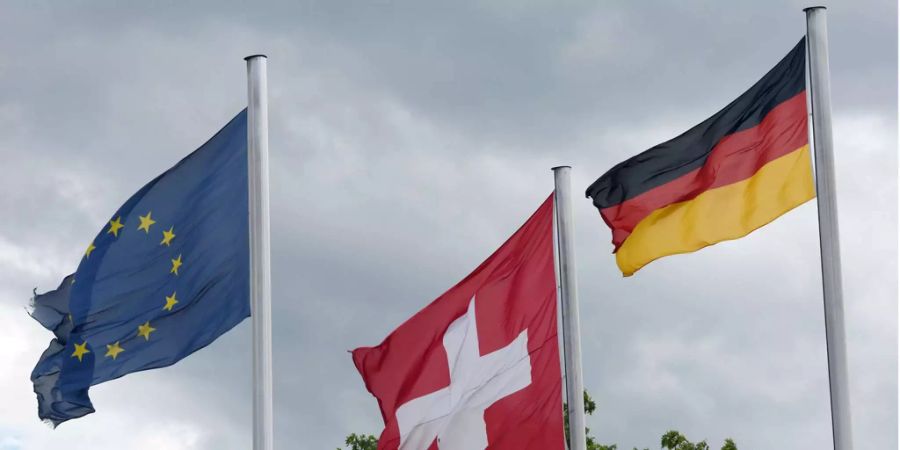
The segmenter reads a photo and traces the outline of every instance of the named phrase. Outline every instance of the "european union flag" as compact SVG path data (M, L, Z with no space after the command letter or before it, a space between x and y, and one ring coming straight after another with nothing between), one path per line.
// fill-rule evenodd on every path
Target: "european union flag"
M245 109L205 144L137 192L114 213L86 249L75 273L65 278L57 290L34 296L32 316L56 335L31 374L38 401L39 417L55 425L94 412L88 393L89 387L133 372L170 365L210 343L250 315L249 284L247 116Z

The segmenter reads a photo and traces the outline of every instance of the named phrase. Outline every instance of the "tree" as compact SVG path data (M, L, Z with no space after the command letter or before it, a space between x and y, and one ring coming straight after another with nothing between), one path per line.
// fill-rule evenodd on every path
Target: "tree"
M705 440L695 443L690 442L684 435L679 432L674 430L670 430L661 437L661 448L669 450L711 450ZM594 437L590 435L590 429L586 427L586 438L587 450L617 450L617 444L600 444ZM586 415L592 415L596 408L596 403L585 389L584 394L584 407ZM565 403L563 408L564 420L564 426L567 443L569 434L569 420L567 406ZM727 438L720 450L738 450L736 445L731 438ZM635 446L632 450L638 450Z
M680 432L671 429L662 436L660 445L662 449L671 450L710 450L709 445L703 440L693 444ZM377 450L377 438L373 435L358 435L354 433L348 436L345 441L348 450ZM586 428L586 436L587 450L617 450L617 444L601 444L590 434L590 430ZM596 408L596 404L585 389L584 394L584 407L586 415L592 415ZM569 438L569 419L566 403L563 407L564 423L564 430L567 443ZM727 438L720 450L739 450L732 439ZM634 446L632 450L639 450Z
M345 444L349 450L377 450L378 439L373 435L364 435L362 434L358 435L352 432L345 440ZM342 450L340 447L336 450Z
M594 437L590 435L590 429L586 427L586 442L587 450L617 450L617 445L615 444L604 445L599 443ZM596 403L590 396L586 389L583 394L584 396L584 410L587 415L592 415L596 408ZM567 403L564 403L563 408L564 428L567 444L569 443L569 419Z
M663 435L661 439L661 446L666 449L673 450L711 450L705 440L700 441L695 444L691 442L682 434L674 430L670 430ZM732 439L727 438L720 450L737 450L737 446Z

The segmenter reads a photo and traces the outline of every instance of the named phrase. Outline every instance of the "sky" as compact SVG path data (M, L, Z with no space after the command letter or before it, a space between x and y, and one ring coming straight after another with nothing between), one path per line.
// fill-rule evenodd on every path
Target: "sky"
M481 2L203 2L0 2L0 211L0 449L247 449L251 443L251 337L249 320L173 367L134 374L90 389L96 413L51 429L39 421L29 375L52 335L25 314L32 289L50 290L75 269L85 246L116 209L137 189L201 144L247 104L244 56L262 52L269 56L275 447L332 450L350 433L380 433L381 420L376 401L367 392L346 350L378 344L391 330L469 273L521 224L553 189L551 166L571 165L576 195L617 162L685 131L734 99L785 55L804 34L803 1L563 2L505 1ZM807 203L744 239L657 261L630 278L621 278L611 254L610 233L589 200L575 196L575 236L585 385L598 404L587 425L600 442L654 448L668 428L717 445L732 436L740 448L830 449L830 416L815 202ZM830 4L828 11L836 169L854 441L857 449L897 448L897 3L867 0Z

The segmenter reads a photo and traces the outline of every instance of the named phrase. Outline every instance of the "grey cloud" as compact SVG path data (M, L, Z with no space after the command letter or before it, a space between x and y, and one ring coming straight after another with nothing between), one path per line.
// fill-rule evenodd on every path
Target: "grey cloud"
M381 421L374 400L367 394L345 350L377 343L394 327L468 273L526 218L552 189L551 165L573 164L576 192L617 161L684 130L714 112L758 78L803 35L802 4L782 2L639 4L629 2L546 4L527 2L433 4L280 2L252 8L238 2L179 4L174 2L108 7L80 2L4 4L0 22L0 82L13 88L0 91L0 145L5 169L0 185L4 222L0 228L0 312L17 315L33 286L49 289L70 269L105 217L142 184L195 148L245 104L244 55L263 51L270 55L276 443L285 448L334 448L348 432L378 432ZM615 268L607 230L586 200L575 201L586 384L600 405L588 425L605 442L654 447L662 431L674 426L697 438L734 436L743 448L827 448L830 434L814 204L807 204L745 239L657 262L630 279L622 279ZM833 5L829 16L849 344L857 447L890 448L897 446L897 355L896 4ZM0 434L43 449L86 435L94 448L115 448L119 435L104 436L102 427L176 427L197 439L166 444L176 448L247 448L250 430L249 323L243 324L205 350L173 367L127 377L94 389L98 413L50 432L37 423L25 367L3 368L3 398L14 398L13 413L0 413ZM10 322L36 360L49 335L23 315ZM133 405L152 400L156 405L142 416Z

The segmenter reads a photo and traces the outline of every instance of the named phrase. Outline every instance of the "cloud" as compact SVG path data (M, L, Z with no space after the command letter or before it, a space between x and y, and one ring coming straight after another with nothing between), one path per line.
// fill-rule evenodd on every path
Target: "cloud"
M252 9L236 1L185 5L9 5L0 19L0 52L17 56L0 61L0 99L0 154L3 158L0 237L0 399L0 448L93 448L241 449L251 443L250 326L244 323L206 349L172 367L132 375L91 389L97 413L50 430L37 420L28 374L51 336L23 313L32 288L49 289L74 268L86 242L130 194L204 141L245 104L245 55L262 51L269 55L270 92L276 439L278 447L333 448L350 432L378 432L381 423L376 404L366 391L345 350L377 343L393 328L468 273L520 225L553 188L550 166L572 164L575 193L616 163L699 122L730 101L777 61L803 33L802 5L758 2L739 5L690 2L648 8L634 3L568 5L465 2L442 6L276 2ZM588 201L576 198L576 236L586 384L599 406L587 423L602 442L655 447L660 434L671 427L715 443L730 435L743 448L825 448L830 434L815 204L807 204L744 239L657 261L628 280L616 272L607 230ZM874 3L829 9L836 154L849 356L856 445L862 449L897 446L897 352L896 5Z

